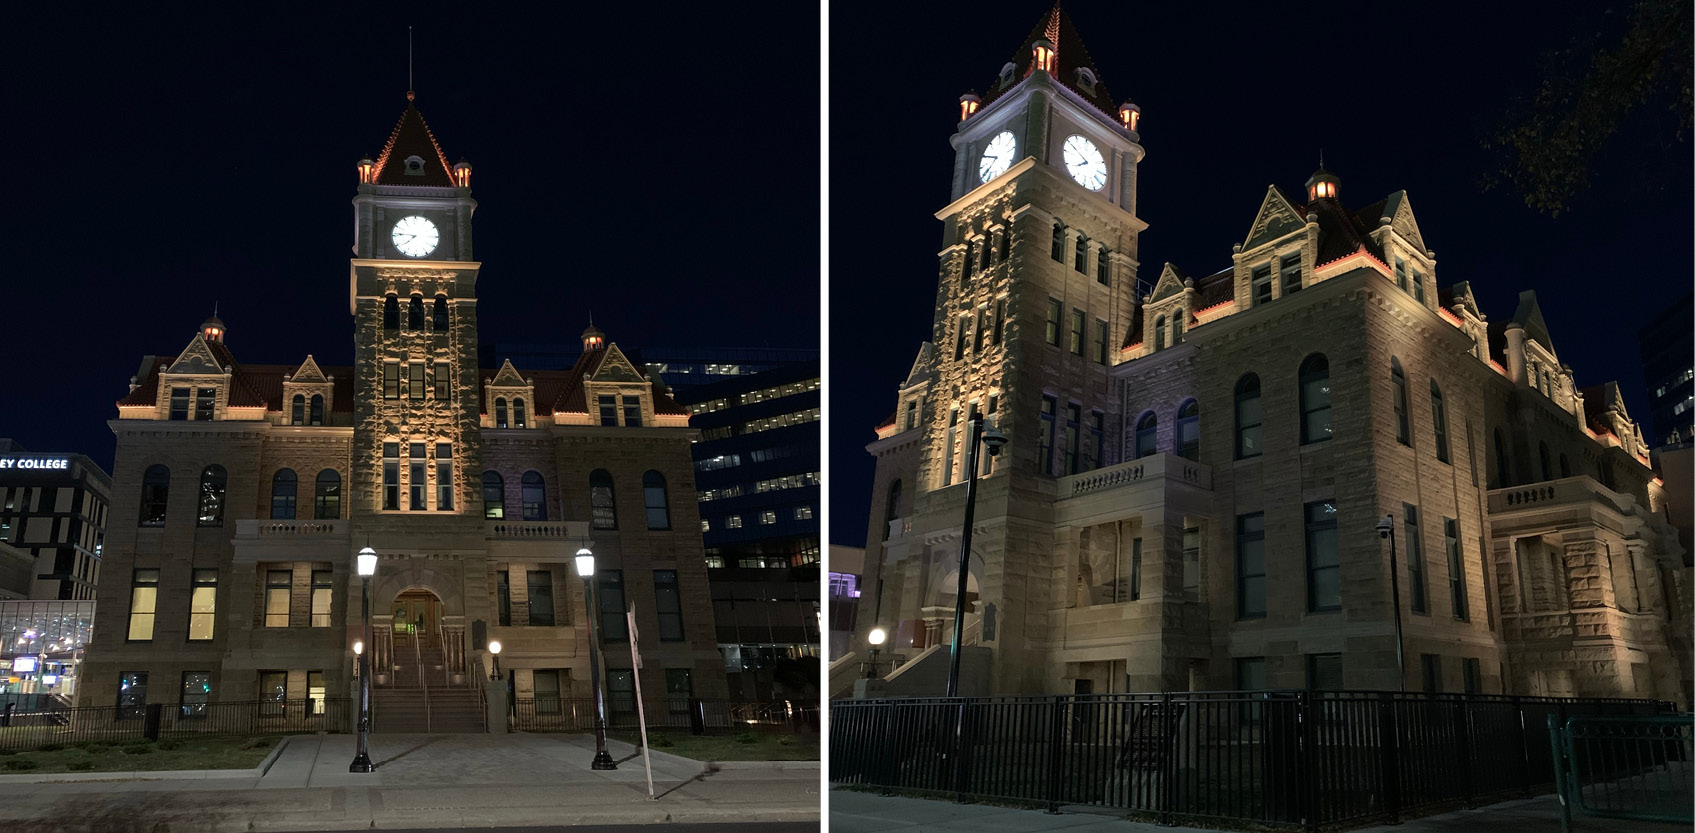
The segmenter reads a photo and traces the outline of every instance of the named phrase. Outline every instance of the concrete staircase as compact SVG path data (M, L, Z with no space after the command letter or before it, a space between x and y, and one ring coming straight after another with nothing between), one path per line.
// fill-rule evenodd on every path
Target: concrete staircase
M945 694L951 662L950 646L933 644L884 677L880 697L941 696ZM962 647L961 657L960 696L987 696L992 656L991 648L967 644Z
M392 685L372 689L372 731L378 733L481 733L486 731L485 712L475 688L448 687L443 676L444 659L439 638L433 636L396 634L394 645L395 669L392 676Z

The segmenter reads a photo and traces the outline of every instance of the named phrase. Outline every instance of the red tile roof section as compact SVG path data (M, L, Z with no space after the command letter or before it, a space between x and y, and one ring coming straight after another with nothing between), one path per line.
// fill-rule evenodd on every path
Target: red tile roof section
M387 185L452 187L454 183L445 155L415 105L409 101L375 164L375 179L378 184ZM422 174L407 175L403 161L414 154L424 160Z

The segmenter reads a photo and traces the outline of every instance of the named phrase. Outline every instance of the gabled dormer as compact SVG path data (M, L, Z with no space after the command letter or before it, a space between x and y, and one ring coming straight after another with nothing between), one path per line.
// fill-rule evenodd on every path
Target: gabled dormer
M1233 253L1234 311L1242 311L1276 300L1311 285L1315 281L1320 234L1319 215L1298 204L1276 185L1270 184L1246 236Z
M1489 354L1488 331L1488 321L1467 282L1462 281L1454 285L1449 291L1450 298L1445 308L1461 322L1461 328L1472 341L1471 354L1481 361L1488 363L1492 358Z
M485 412L482 416L482 428L518 429L542 427L536 423L534 381L522 377L508 358L502 365L494 377L484 384Z
M907 375L900 387L894 421L877 427L879 436L884 437L921 427L924 422L924 412L936 374L937 352L933 343L926 341L921 344Z
M639 427L653 425L653 411L652 385L615 344L608 343L603 349L604 354L593 371L584 381L584 392L594 424L606 427Z
M1193 326L1196 299L1195 284L1180 268L1169 262L1164 265L1161 274L1152 291L1142 303L1142 355L1153 353L1175 346L1183 340L1184 334Z
M1391 267L1397 287L1432 309L1437 307L1437 283L1435 275L1436 262L1434 252L1427 247L1418 226L1406 192L1401 190L1359 212L1358 218L1382 254L1385 263Z
M1506 366L1509 376L1520 388L1538 392L1557 407L1575 415L1581 414L1582 406L1570 367L1561 363L1553 346L1551 337L1534 290L1520 292L1519 303L1512 319L1506 326Z
M301 365L283 380L283 400L284 408L276 424L295 426L321 426L329 424L329 414L334 410L334 377L325 374L317 364L313 356L309 354Z

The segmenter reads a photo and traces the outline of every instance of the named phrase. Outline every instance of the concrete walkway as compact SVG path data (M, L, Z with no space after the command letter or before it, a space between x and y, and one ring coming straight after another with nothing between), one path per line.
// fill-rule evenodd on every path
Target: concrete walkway
M608 740L609 751L620 764L617 771L597 772L588 768L594 754L593 736L575 735L372 735L370 755L379 768L373 774L348 773L356 749L351 735L294 736L264 775L192 780L66 780L0 784L0 829L52 833L167 830L171 833L489 827L559 824L635 824L672 821L816 821L820 816L819 768L795 764L712 766L656 751L652 754L656 800L649 800L641 757L633 746Z
M1087 813L1050 814L1037 810L1024 810L978 804L957 804L950 801L889 797L849 790L836 789L829 792L829 833L922 833L926 831L993 831L997 833L1037 833L1041 831L1063 831L1067 833L1213 833L1217 831L1128 821L1110 816ZM1456 812L1408 820L1398 825L1371 826L1352 833L1560 833L1557 799L1550 795L1539 798L1507 802L1476 810ZM1689 825L1574 818L1573 833L1689 833Z

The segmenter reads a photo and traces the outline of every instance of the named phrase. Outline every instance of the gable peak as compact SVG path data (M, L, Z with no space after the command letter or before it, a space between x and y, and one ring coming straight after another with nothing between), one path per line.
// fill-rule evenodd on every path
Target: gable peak
M1060 3L1056 3L1040 18L981 99L983 106L988 104L1038 70L1045 71L1057 82L1081 97L1103 113L1119 119L1122 109L1108 91L1092 58L1089 54L1075 25Z
M453 169L414 102L414 94L408 91L408 102L385 145L368 174L363 159L360 166L362 182L387 185L451 187L457 184Z

